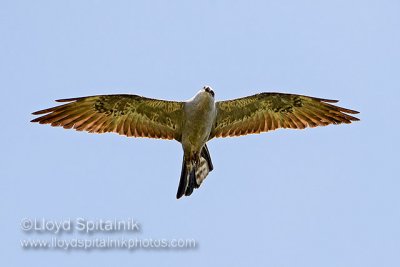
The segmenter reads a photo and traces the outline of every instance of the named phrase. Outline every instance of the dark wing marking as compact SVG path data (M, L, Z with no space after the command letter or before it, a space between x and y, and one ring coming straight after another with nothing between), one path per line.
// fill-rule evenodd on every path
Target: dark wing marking
M210 139L214 137L222 137L239 136L249 134L264 132L281 128L303 129L309 127L323 126L331 124L351 123L353 121L358 121L359 119L350 115L360 113L353 110L347 109L330 104L338 102L337 100L324 99L299 95L278 93L261 93L251 96L232 100L216 102L217 115L215 124L210 135Z
M91 133L100 133L113 132L130 137L143 137L169 139L174 139L179 140L181 137L181 125L183 114L183 102L178 102L159 100L147 98L135 95L120 94L118 95L101 95L67 99L55 100L58 102L69 102L69 103L51 108L42 110L32 113L34 115L43 115L31 121L43 124L50 124L53 126L60 126L67 129L73 128L79 131L87 131Z

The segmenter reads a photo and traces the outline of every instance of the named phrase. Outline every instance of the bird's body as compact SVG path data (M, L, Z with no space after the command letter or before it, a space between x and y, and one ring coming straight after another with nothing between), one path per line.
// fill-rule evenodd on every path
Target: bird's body
M191 195L194 189L199 187L213 167L211 159L206 143L212 138L219 137L238 136L255 133L265 132L281 128L303 129L307 127L323 126L333 124L349 123L358 119L348 114L357 114L357 111L343 108L330 104L338 101L292 94L274 93L262 93L247 97L232 100L215 102L213 89L206 86L187 102L178 102L152 99L134 95L103 95L57 100L66 104L35 112L34 115L43 115L31 121L57 126L95 133L115 132L130 137L144 137L168 139L174 139L182 144L184 154L180 181L177 194L177 198Z
M190 195L194 188L198 188L209 172L213 169L211 160L208 149L205 145L209 138L216 116L215 102L213 92L209 87L205 87L206 89L200 91L191 99L184 104L184 117L182 127L182 133L181 142L184 153L182 171L177 196L178 199L183 195Z
M181 141L185 155L191 159L198 157L201 149L208 140L216 115L216 111L214 97L208 92L204 90L200 90L193 98L186 102L184 106L185 112L182 128L182 136Z

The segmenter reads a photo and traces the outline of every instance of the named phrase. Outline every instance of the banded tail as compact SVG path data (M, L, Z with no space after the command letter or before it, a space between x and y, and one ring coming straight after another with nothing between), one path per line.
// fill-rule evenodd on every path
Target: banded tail
M182 197L183 195L188 196L192 195L193 190L199 188L202 182L204 181L210 171L211 172L213 170L213 166L209 152L209 150L205 144L201 152L199 160L196 165L193 161L185 161L185 155L183 159L181 175L178 189L176 197L178 199Z

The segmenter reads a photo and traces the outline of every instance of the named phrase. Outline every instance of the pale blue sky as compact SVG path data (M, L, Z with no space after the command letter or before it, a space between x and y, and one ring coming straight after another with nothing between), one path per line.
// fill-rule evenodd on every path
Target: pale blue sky
M400 207L398 99L400 95L400 1L225 1L149 1L11 1L0 0L0 73L2 128L0 135L2 154L0 173L0 192L2 266L130 266L202 266L216 264L227 266L400 266ZM146 139L129 139L114 134L96 135L29 123L32 111L52 106L55 99L98 94L129 93L164 99L183 100L190 98L205 84L213 86L218 100L240 97L264 91L280 91L341 100L340 105L361 111L359 123L299 131L281 130L265 134L236 138L211 140L209 147L215 168L200 189L188 198L175 200L183 153L178 142ZM123 250L95 251L25 251L20 248L19 239L36 236L22 233L19 223L23 217L56 219L65 218L136 218L144 228L139 238L195 238L199 244L198 249L187 251L137 251L133 253Z

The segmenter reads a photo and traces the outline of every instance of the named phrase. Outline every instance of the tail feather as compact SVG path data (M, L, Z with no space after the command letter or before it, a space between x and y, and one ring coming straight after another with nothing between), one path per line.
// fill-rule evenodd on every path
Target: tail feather
M189 175L189 178L187 187L185 192L185 196L190 196L195 188L199 187L198 186L196 182L196 166L193 165L192 169Z
M184 194L187 186L188 177L187 172L187 168L185 160L185 158L183 158L183 160L181 174L180 180L176 197L177 199L181 198Z
M211 158L207 145L204 145L204 146L201 152L201 157L205 159L207 161L209 172L210 172L214 169L213 166L211 159Z
M179 199L184 195L189 196L193 193L194 189L198 189L207 176L209 172L213 170L213 167L210 155L206 144L201 151L201 156L199 160L196 164L194 162L185 160L185 156L183 159L181 175L177 193L176 197Z

